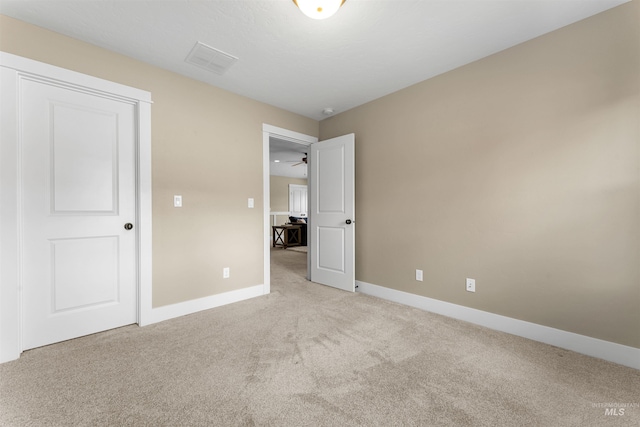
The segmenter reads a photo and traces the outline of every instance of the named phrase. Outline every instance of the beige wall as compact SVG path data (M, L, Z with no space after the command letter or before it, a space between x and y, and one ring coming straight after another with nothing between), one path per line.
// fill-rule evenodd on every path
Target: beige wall
M635 347L640 347L640 138L639 127L640 9L635 1L321 122L321 139L356 132L357 279ZM262 283L262 122L310 135L319 135L317 122L0 15L0 50L147 90L152 92L154 264L153 302L156 307ZM466 276L477 279L476 294L463 291ZM184 208L172 209L172 194L183 194ZM414 281L416 267L425 270L425 282ZM222 267L231 267L231 279L221 280ZM255 197L256 209L247 209L247 197Z
M352 132L356 133L357 280L379 285L635 347L640 347L640 54L640 7L635 1L320 122L321 140ZM465 277L476 278L476 294L464 291ZM424 269L424 282L414 281L415 269Z
M0 50L149 91L152 96L153 245L153 307L195 299L263 283L262 130L262 124L266 123L313 136L318 135L318 122L222 90L73 39L0 15ZM179 210L172 207L173 194L182 194L184 207ZM222 267L231 267L231 278L222 280ZM255 198L255 209L247 209L248 197Z
M270 208L272 212L283 212L289 210L289 184L307 185L307 179L303 179L275 176L270 176ZM289 220L287 216L276 216L277 222L275 223L279 225L283 224Z

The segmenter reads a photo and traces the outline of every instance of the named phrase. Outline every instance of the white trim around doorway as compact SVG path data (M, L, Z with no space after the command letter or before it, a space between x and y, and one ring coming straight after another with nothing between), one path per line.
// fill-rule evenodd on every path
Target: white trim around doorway
M18 359L22 351L22 320L21 243L22 239L21 208L22 200L19 120L17 107L20 101L20 80L26 78L45 81L52 84L100 95L122 99L135 105L138 118L137 126L136 193L137 215L137 267L138 283L137 320L140 325L146 324L152 313L152 243L151 162L151 94L148 92L0 51L0 66L3 94L0 104L3 124L0 131L0 181L2 185L0 198L0 363Z
M270 166L269 141L271 137L280 139L307 146L313 143L318 142L318 138L267 124L263 124L263 197L264 215L263 222L264 230L263 234L264 238L264 289L263 294L270 294L270 245L271 241L270 208Z

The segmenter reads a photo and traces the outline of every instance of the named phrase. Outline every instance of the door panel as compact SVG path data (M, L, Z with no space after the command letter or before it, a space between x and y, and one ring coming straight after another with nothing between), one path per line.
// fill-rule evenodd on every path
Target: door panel
M73 239L51 239L52 269L51 289L53 302L52 313L83 309L107 304L118 303L118 278L119 242L117 236L105 237ZM92 283L91 287L84 286L88 283Z
M318 227L318 241L324 243L318 246L318 269L332 271L345 274L345 255L344 251L345 239L345 229L340 227Z
M51 134L53 198L53 211L57 213L74 212L86 214L90 212L115 213L115 204L117 200L117 182L118 160L117 140L118 118L115 114L51 102L51 120L53 127Z
M43 82L26 80L22 83L20 109L22 140L24 330L23 335L23 349L28 349L137 322L136 321L136 232L123 229L126 222L135 223L135 186L136 112L133 104L71 88L50 85Z
M345 194L346 190L345 175L346 159L343 145L322 147L318 150L316 160L318 184L318 201L317 208L319 213L329 214L333 213L338 214L345 214Z
M350 291L355 291L355 218L354 187L355 179L354 168L355 154L354 150L355 136L351 134L311 144L310 165L310 204L312 237L310 251L311 262L310 279L315 282Z

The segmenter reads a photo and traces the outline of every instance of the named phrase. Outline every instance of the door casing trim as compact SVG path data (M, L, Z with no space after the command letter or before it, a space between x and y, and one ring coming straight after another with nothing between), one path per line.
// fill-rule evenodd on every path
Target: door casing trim
M137 297L137 320L139 325L144 325L152 310L152 252L151 154L151 96L149 92L4 52L0 52L0 67L3 95L0 104L2 119L0 138L0 261L0 363L18 359L23 350L22 335L23 308L21 271L23 267L21 258L22 242L21 204L22 200L20 147L22 142L19 127L20 82L26 78L106 97L123 100L136 106L136 210L137 224L136 231Z
M319 138L267 124L263 124L263 198L264 216L263 220L264 252L264 286L263 294L270 294L270 232L271 228L270 223L270 192L269 141L271 136L280 139L307 146L318 141Z

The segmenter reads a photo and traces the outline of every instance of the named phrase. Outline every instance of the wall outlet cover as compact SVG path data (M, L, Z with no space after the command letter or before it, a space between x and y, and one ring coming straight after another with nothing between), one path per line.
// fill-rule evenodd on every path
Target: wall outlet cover
M466 290L470 292L475 292L475 279L467 278L466 281Z

